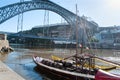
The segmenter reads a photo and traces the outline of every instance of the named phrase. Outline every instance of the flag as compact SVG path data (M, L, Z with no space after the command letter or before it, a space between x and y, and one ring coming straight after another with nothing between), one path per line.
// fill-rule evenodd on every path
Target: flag
M82 48L82 44L79 44L79 47Z
M89 50L89 47L86 47L87 50Z

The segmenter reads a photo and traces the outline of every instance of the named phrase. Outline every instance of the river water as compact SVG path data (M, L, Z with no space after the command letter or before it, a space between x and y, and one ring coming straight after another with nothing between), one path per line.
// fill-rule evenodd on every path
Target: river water
M57 49L59 48L55 49L48 49L42 48L36 49L30 48L32 49L18 48L14 48L14 52L13 52L6 54L0 54L0 59L11 68L16 72L27 80L52 80L48 78L43 74L41 74L36 71L35 70L36 65L33 61L32 59L32 55L36 55L41 56L46 58L50 58L52 54L53 55L54 55L62 57L66 57L74 54L75 53L75 49L59 49L61 48ZM104 50L100 49L102 50L95 50L91 51L93 52L97 55L101 57L115 62L120 63L120 51L118 50ZM111 71L111 73L115 73L120 74L120 70L118 67L118 69Z

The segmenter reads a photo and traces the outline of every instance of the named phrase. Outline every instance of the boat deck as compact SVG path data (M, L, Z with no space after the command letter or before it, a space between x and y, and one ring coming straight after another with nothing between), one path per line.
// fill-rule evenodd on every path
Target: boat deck
M41 57L40 58L37 57L37 58L33 57L33 59L35 61L35 63L37 63L39 66L44 67L44 68L52 71L57 71L61 73L65 73L65 74L68 74L73 76L86 77L90 79L95 79L95 76L94 75L86 74L86 73L80 73L81 72L71 71L67 69L67 66L66 69L62 69L63 68L57 67L58 65L60 65L58 62L55 68L55 66L53 67L52 65L50 66L50 65L48 65L49 63L48 62L52 63L53 61L50 60L45 58L42 58L42 61L40 60ZM44 63L43 63L44 60ZM52 66L52 67L51 67Z
M26 80L23 78L11 69L1 61L0 62L0 80Z

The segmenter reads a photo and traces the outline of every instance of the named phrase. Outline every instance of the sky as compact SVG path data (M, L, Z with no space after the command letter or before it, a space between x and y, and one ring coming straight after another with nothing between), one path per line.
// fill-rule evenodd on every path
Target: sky
M79 12L78 14L79 16L83 16L83 15L88 17L88 19L96 22L101 27L115 26L113 25L119 26L120 24L120 0L50 0L56 3L74 13L75 13L75 5L77 4ZM57 14L53 12L49 11L49 22L48 20L48 16L45 17L44 14L45 16L45 10L32 10L34 11L25 12L23 15L23 30L28 30L34 27L35 26L47 24L54 24L58 23L65 22L65 21L62 17ZM1 24L0 25L0 31L15 32L17 32L18 18L18 16L16 16L12 18ZM6 6L6 5L15 3L21 1L19 0L0 0L0 7ZM19 28L18 32L20 30Z

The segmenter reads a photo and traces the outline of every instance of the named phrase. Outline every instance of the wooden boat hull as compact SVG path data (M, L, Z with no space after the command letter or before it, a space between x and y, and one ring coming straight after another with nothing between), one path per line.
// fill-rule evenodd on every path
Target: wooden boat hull
M91 75L83 73L71 71L66 70L57 68L56 67L52 67L42 63L43 62L36 61L38 60L34 57L33 56L33 61L37 64L38 70L42 73L46 74L48 77L53 78L52 80L120 80L120 75L118 75L112 74L102 70L96 70L98 71L94 74L96 75Z
M34 56L33 59L34 61L37 64L37 68L42 73L46 74L47 76L51 78L54 78L54 80L58 79L57 80L94 80L94 77L90 78L89 75L86 74L81 74L81 76L80 75L75 75L73 72L69 72L69 73L66 71L58 69L50 68L49 66L47 66L41 63L39 63L34 59ZM52 80L53 80L53 79Z
M98 70L98 71L95 76L95 80L120 80L120 75L111 74L102 70Z

